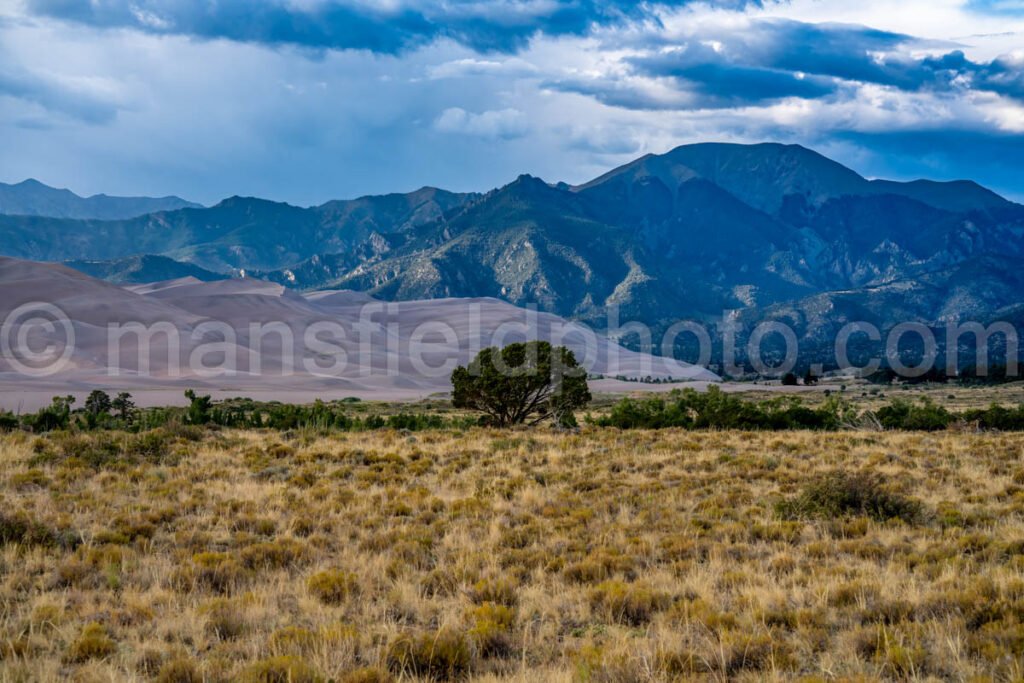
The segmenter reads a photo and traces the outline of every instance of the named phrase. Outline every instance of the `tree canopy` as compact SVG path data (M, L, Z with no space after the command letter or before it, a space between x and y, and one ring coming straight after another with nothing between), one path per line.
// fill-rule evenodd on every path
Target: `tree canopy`
M500 349L493 347L482 350L466 367L458 367L452 374L454 407L482 412L489 424L502 427L518 424L535 424L550 419L563 426L575 426L574 410L584 407L591 399L584 369L578 364L572 351L564 347L554 347L548 342L533 341L512 344Z

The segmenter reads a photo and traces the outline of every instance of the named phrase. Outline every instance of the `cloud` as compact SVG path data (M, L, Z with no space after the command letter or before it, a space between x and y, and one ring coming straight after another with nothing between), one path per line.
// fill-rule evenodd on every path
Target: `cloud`
M705 17L695 14L693 21L672 32L654 36L647 45L635 35L629 43L630 52L619 61L622 69L586 74L573 73L545 81L547 88L590 96L607 105L643 110L680 109L717 109L766 105L792 98L810 100L830 97L837 101L857 95L859 86L874 85L906 92L929 92L941 96L961 96L974 92L986 92L1024 100L1024 56L1005 55L990 61L973 61L950 41L925 40L904 34L851 25L828 23L810 24L793 20L757 19L742 15L723 22L719 13Z
M514 139L524 136L528 131L528 123L522 112L512 108L476 113L471 113L457 107L445 109L437 119L434 126L436 130L447 133L455 133L490 139Z
M663 0L640 3L621 0L393 0L385 3L366 0L262 0L256 3L249 0L117 0L27 0L29 13L102 28L129 28L150 33L183 35L208 39L216 38L271 45L292 45L315 49L354 49L394 55L445 38L480 51L512 52L521 48L535 35L585 35L595 26L611 26L634 20L656 19L656 8L685 5L687 0ZM740 0L724 3L735 7Z
M988 62L973 62L959 49L935 55L919 55L921 48L929 47L928 42L909 36L859 27L807 24L777 21L758 27L765 39L760 48L744 54L745 59L789 71L828 76L850 81L890 86L908 91L923 90L942 92L969 90L983 90L1015 97L1024 97L1022 74L1023 61L1006 55Z
M56 77L50 74L27 71L12 64L0 65L0 97L4 95L36 105L46 110L89 124L104 124L116 119L118 104L101 79L73 79ZM36 118L22 120L22 127L46 128L46 124Z
M757 66L756 62L742 63L731 62L722 52L721 43L692 43L678 49L674 48L654 54L627 60L636 72L644 75L674 79L681 89L700 96L693 102L699 106L718 108L772 101L792 97L812 99L826 96L834 92L837 86L834 81L808 75L804 72L771 67Z
M428 77L435 79L450 78L467 78L483 76L499 76L505 78L521 78L535 75L540 71L537 67L521 59L513 58L499 60L471 58L463 58L427 68Z
M698 101L693 95L675 85L669 86L664 83L631 76L572 74L560 78L544 81L541 86L552 91L581 95L592 98L605 105L640 111L685 110L698 108Z
M1011 154L1024 150L1024 101L1021 84L1024 19L1004 11L968 8L961 1L789 0L764 3L626 3L589 0L224 0L0 0L0 179L16 181L31 176L84 193L177 194L210 204L235 193L306 203L434 185L461 191L491 189L525 172L553 181L582 182L646 153L659 153L688 142L777 140L813 147L874 176L971 176L1004 192L1021 182ZM972 140L996 160L988 165L958 142Z
M583 127L570 125L565 128L564 136L568 143L569 148L592 154L598 157L611 156L635 156L640 154L643 147L644 135L642 130L637 130L629 126L596 125Z

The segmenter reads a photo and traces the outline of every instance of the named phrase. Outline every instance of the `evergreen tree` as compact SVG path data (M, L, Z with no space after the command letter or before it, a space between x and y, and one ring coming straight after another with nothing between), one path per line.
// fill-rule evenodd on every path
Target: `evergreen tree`
M482 350L468 367L459 367L452 374L454 407L480 411L489 424L503 427L522 423L535 424L550 419L563 426L575 426L573 411L586 405L591 397L586 381L586 373L578 364L573 353L565 347L552 347L548 342L533 342L511 344L502 349L494 347Z

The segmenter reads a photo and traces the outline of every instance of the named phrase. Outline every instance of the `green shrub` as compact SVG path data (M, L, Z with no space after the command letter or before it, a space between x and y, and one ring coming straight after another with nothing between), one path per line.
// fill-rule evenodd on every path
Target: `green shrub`
M320 674L302 659L291 655L283 655L262 660L245 668L237 680L241 683L319 683L324 680Z
M187 659L173 659L163 664L160 669L156 677L156 683L201 683L203 679L193 662Z
M358 592L358 580L355 574L339 570L326 570L313 575L307 580L307 588L312 595L322 602L329 605L340 605L347 601L349 597Z
M178 458L171 452L172 435L163 430L154 430L138 434L119 432L68 433L62 432L50 435L39 441L36 447L36 454L30 461L30 465L53 464L74 460L94 469L123 465L133 465L142 463L174 465Z
M279 629L271 634L267 644L271 652L283 654L299 654L306 653L312 650L318 641L317 635L307 629L296 626L290 626Z
M282 539L277 541L259 543L248 546L241 551L240 558L243 566L253 570L268 569L277 569L289 567L303 560L307 555L307 548L299 542L291 539Z
M502 578L493 578L480 580L473 586L470 592L472 600L478 604L491 603L513 607L518 603L518 588L512 581Z
M200 608L199 613L206 618L205 628L208 633L220 640L232 640L242 635L248 627L243 614L237 605L225 599L216 599Z
M50 483L49 479L41 469L33 468L23 472L12 474L10 479L10 483L13 488L20 490L34 488L44 488Z
M485 657L504 657L511 653L511 634L515 621L515 610L509 607L488 602L472 609L469 614L472 625L469 631L469 638L473 641L481 655Z
M657 429L670 427L690 429L789 430L798 429L835 430L860 418L873 417L885 429L912 431L934 431L946 429L957 422L974 423L981 429L1009 431L1024 431L1024 404L1012 409L996 405L955 414L926 397L917 403L904 399L897 399L873 413L857 414L850 404L835 396L829 396L819 407L804 406L799 397L787 396L756 402L722 392L718 387L711 386L704 394L692 389L674 390L665 397L657 396L639 400L627 398L616 404L608 415L593 421L598 425L623 429Z
M351 671L343 675L340 680L340 683L393 683L394 679L389 673L373 667L368 667Z
M75 549L81 542L81 537L73 531L53 529L37 521L33 520L23 513L12 515L0 513L0 546L11 544L39 547L54 547L64 549Z
M924 513L920 502L894 491L886 483L880 474L868 472L849 473L836 470L818 476L795 497L778 503L775 510L782 517L788 519L814 518L819 519L833 519L845 516L865 516L880 521L899 519L909 523L918 522Z
M105 658L115 653L117 649L117 645L110 637L105 627L100 624L94 622L86 625L76 640L72 642L67 655L67 661L75 663L79 663L94 659L100 659Z
M895 399L888 405L878 410L876 415L881 426L888 429L915 431L934 431L947 429L956 417L944 408L935 404L930 398L923 397L918 405L903 399Z
M468 643L463 634L452 629L442 629L435 632L426 632L418 634L401 634L389 644L385 657L389 670L401 677L409 676L425 678L437 681L446 681L462 679L468 675L471 664L471 655Z
M753 402L721 391L718 387L712 386L704 394L693 389L673 390L667 398L653 397L641 400L625 399L616 404L608 416L597 420L597 424L624 429L644 428L651 429L674 427L689 429L781 430L796 429L833 430L839 428L848 417L851 409L848 404L836 398L830 398L817 408L803 406L798 397L782 397L760 402Z
M963 421L969 423L977 423L979 428L989 430L1012 431L1024 431L1024 404L1013 408L1005 408L996 404L993 404L986 409L978 409L966 411L960 416Z
M656 612L666 609L671 602L668 596L643 584L633 584L615 580L601 583L590 591L590 606L608 621L633 626L640 626L649 622Z
M51 405L34 414L25 416L23 423L35 433L41 433L59 430L66 430L70 426L71 418L71 405L76 401L72 395L62 397L54 397Z
M190 565L181 568L174 574L173 583L176 589L182 592L190 592L197 589L226 594L232 593L248 581L251 574L231 556L225 553L205 552L194 555Z
M4 411L0 411L0 433L9 432L16 430L20 427L20 422L17 416L12 413Z

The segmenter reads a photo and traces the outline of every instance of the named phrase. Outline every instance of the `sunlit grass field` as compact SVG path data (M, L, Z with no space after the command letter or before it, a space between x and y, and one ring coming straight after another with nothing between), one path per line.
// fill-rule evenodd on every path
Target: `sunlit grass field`
M1024 434L964 433L623 431L586 427L579 433L492 430L342 433L287 433L179 428L143 434L0 435L0 680L337 681L437 680L594 681L910 679L1018 680L1024 673ZM817 515L813 486L836 472L869 473L882 490L914 513L894 516L874 510Z

